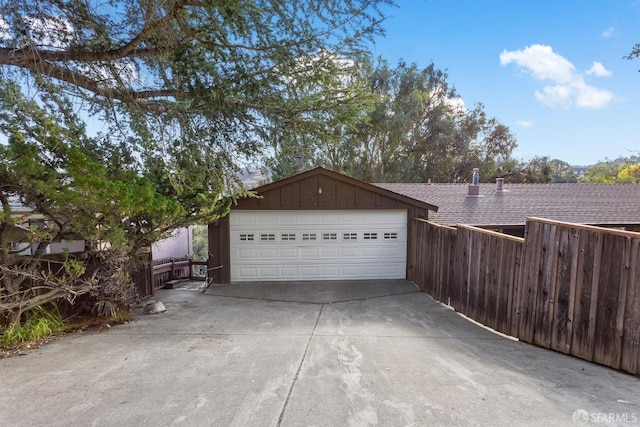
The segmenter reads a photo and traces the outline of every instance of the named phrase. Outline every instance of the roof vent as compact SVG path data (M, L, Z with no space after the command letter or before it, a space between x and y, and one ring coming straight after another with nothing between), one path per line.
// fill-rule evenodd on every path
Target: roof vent
M504 191L504 178L497 178L496 181L496 191Z
M479 178L479 168L473 168L472 184L468 186L468 190L467 197L478 197L480 193Z

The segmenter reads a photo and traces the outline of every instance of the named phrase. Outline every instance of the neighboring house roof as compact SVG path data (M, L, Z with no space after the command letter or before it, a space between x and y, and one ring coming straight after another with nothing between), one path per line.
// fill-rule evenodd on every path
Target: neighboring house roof
M468 184L387 183L375 185L388 190L438 206L439 210L429 215L430 220L446 225L464 224L482 226L489 228L500 228L511 225L516 226L524 225L527 217L541 217L549 219L592 225L621 226L640 226L640 185L622 184L504 184L504 192L496 191L496 184L480 184L480 197L466 197Z
M21 202L19 198L11 195L8 199L8 203L11 213L16 214L26 214L31 212L33 208L26 206ZM0 207L2 207L2 203L0 201Z

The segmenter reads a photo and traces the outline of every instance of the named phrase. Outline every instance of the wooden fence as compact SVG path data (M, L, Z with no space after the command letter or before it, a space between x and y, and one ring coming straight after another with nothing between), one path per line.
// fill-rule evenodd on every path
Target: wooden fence
M164 286L168 281L184 279L193 280L205 280L205 274L199 274L194 270L194 266L207 266L207 261L194 261L189 257L181 257L179 258L171 258L156 260L153 261L153 266L152 271L153 277L154 289L158 289Z
M640 374L640 234L534 218L527 220L526 237L522 239L468 226L444 227L417 218L413 224L416 236L409 251L410 279L436 299L449 304L463 314L498 331L531 343L635 374Z

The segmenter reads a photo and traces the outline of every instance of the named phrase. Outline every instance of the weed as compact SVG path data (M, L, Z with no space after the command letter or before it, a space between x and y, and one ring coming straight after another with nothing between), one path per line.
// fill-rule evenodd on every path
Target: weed
M64 329L64 323L58 311L57 306L50 304L48 309L44 306L40 306L28 311L25 315L25 323L21 326L11 325L4 329L0 339L3 345L9 346L29 341L39 341L45 338L61 331Z

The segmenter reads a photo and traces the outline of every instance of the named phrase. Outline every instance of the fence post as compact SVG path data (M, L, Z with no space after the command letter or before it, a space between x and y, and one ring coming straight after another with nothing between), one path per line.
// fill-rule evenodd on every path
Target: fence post
M138 249L133 255L134 259L132 265L133 271L130 273L133 279L140 297L145 297L154 294L152 259L151 247L144 247Z

